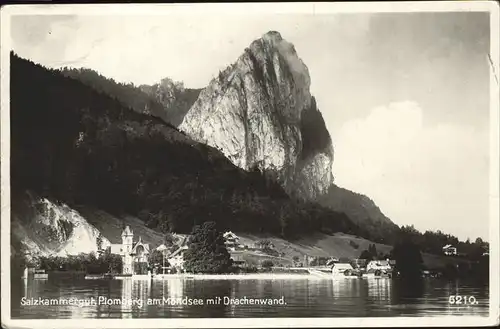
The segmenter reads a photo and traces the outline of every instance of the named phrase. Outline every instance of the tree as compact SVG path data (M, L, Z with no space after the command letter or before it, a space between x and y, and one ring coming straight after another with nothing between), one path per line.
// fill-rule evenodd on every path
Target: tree
M263 268L268 270L275 265L274 264L271 260L263 260L261 264L262 268Z
M369 261L373 260L373 257L371 253L367 250L363 250L360 255L359 258L362 259L367 259L365 260Z
M166 233L164 238L164 242L165 246L169 248L173 246L175 244L175 240L172 234L170 233Z
M395 270L399 273L401 277L406 278L420 278L423 265L423 261L421 253L419 246L412 241L403 240L400 242L395 244L393 248L392 253L393 257L396 262L395 266Z
M110 248L107 248L103 255L97 259L97 263L99 268L101 269L101 273L105 272L114 273L121 273L123 265L121 256L114 254L112 254Z
M378 257L377 248L376 250L376 245L374 244L370 244L368 250L371 255L372 259L377 259Z
M264 250L272 249L272 242L269 240L262 240L257 243L260 248Z
M149 255L149 257L148 262L151 267L158 266L162 266L164 261L164 256L163 252L159 251L155 249Z
M194 226L189 244L189 248L185 251L184 257L185 261L184 266L188 272L197 273L226 273L230 271L232 264L232 260L229 253L226 248L222 232L217 230L215 222L206 222L201 225Z
M97 237L96 238L97 249L100 250L102 249L103 238L101 233L99 232Z

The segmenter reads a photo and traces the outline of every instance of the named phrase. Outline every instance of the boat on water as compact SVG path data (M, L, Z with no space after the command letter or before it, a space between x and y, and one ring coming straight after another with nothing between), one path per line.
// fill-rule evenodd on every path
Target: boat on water
M112 276L114 277L112 278L117 279L121 279L132 278L132 274L116 274Z
M113 279L113 275L109 273L104 273L106 274L87 274L85 277L86 280L99 279Z
M46 273L46 271L42 269L39 269L34 271L34 279L48 279L48 273Z

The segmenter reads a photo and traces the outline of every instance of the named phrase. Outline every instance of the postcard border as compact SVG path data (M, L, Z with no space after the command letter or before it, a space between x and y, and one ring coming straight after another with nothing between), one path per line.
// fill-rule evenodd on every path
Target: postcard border
M410 327L433 326L482 326L499 324L499 266L500 254L498 249L500 232L499 213L499 112L499 91L498 78L500 53L499 48L499 4L492 1L444 1L440 2L385 2L343 3L256 3L206 4L112 4L34 5L10 5L2 7L0 20L1 24L1 92L0 96L1 112L1 231L1 288L2 324L11 327L46 327L61 328L102 327L111 328L196 327L202 328L219 327L260 327L264 326L283 327L336 327L340 326L359 327L365 326L378 327L406 326ZM307 318L219 318L208 321L204 319L91 319L31 320L11 319L10 296L10 127L9 101L10 53L10 17L14 15L52 15L56 14L95 15L166 15L160 9L169 8L169 14L229 14L234 15L293 14L378 13L477 11L490 12L490 58L493 70L490 74L490 187L490 243L493 247L490 251L490 317L443 316L430 318L426 317L346 318L325 318L321 317Z

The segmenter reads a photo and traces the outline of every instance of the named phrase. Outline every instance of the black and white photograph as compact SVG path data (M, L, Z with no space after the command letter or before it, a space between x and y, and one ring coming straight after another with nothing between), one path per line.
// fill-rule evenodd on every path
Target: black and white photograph
M38 5L6 6L1 9L2 325L38 327L191 327L314 326L499 325L499 207L498 2L462 2L337 3Z

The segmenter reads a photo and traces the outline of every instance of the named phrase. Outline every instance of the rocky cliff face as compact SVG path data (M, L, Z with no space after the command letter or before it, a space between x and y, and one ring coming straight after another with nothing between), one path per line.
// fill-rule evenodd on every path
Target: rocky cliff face
M235 63L219 74L200 94L198 98L184 118L179 128L194 139L219 149L236 165L246 170L257 168L261 170L274 172L287 191L297 193L305 198L312 199L326 191L333 181L331 170L333 151L331 140L315 101L309 91L310 79L308 69L298 56L293 45L283 39L278 32L269 32L248 47Z
M165 117L162 117L165 121L170 123L175 126L178 126L182 121L184 116L188 111L198 97L200 89L193 89L185 88L182 82L175 82L169 78L163 78L160 82L153 85L142 85L138 87L147 95L148 95L163 107Z
M102 249L110 245L110 241L101 235L98 229L89 223L77 211L62 203L57 203L45 198L40 197L33 193L28 192L21 197L13 198L12 209L12 244L15 248L14 252L20 252L24 254L37 255L58 255L63 256L84 253L97 252L100 243Z

